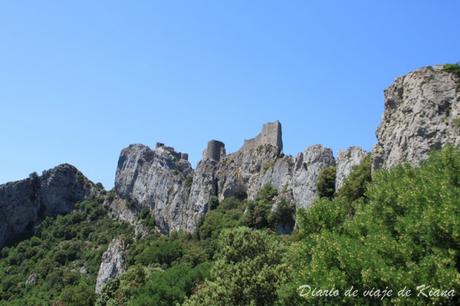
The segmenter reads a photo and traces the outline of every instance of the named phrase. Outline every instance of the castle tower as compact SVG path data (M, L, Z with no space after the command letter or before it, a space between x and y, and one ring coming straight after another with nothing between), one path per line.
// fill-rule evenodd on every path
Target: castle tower
M215 161L219 161L221 157L225 155L226 154L225 149L225 145L223 142L216 140L210 140L208 143L207 148L204 153L204 159L211 159Z

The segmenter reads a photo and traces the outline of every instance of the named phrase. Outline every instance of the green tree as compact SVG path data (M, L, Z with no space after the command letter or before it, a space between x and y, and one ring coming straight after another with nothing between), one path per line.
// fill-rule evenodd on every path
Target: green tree
M372 163L371 155L369 153L363 160L359 165L353 167L351 172L344 182L343 186L338 190L336 196L339 197L344 197L347 201L351 202L364 197L365 199L365 194L368 183L372 181L372 177L371 173Z
M80 283L79 285L66 287L61 294L57 302L61 302L65 305L72 306L83 306L94 305L96 298L93 287L85 283Z
M424 284L443 290L455 290L457 293L460 288L460 277L458 261L460 251L460 150L448 147L439 152L435 152L419 169L403 165L388 171L381 171L375 174L373 181L366 190L367 202L356 207L355 214L351 217L347 215L347 210L340 210L347 198L339 198L332 201L321 201L316 203L310 216L307 211L298 218L298 226L302 237L301 241L292 245L288 261L292 264L292 280L280 289L280 304L310 305L391 304L417 305L424 304L440 304L451 305L458 304L458 297L420 296L414 295L403 299L395 294L383 301L362 296L364 290L373 288L390 289L396 292L406 287L414 293L418 292L417 287ZM295 288L304 284L323 289L335 288L343 293L338 297L300 297ZM361 294L354 298L344 297L343 292L351 286L358 290Z
M215 262L212 269L210 279L193 295L183 305L272 305L276 299L276 289L286 276L286 267L282 262L283 248L275 236L262 231L255 231L242 227L234 229L228 229L223 232L219 240L219 247Z
M192 293L192 290L206 278L209 272L209 264L205 263L192 268L189 264L178 264L164 271L156 271L151 274L145 284L133 293L133 296L127 305L135 305L139 306L143 305L147 306L154 305L163 306L176 305L182 303L186 297Z
M329 198L329 199L333 198L335 191L336 172L336 168L335 166L331 166L322 169L319 175L317 183L318 196L322 198Z

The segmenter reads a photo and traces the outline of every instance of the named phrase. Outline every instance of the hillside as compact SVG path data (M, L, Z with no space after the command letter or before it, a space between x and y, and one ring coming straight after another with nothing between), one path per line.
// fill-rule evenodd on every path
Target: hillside
M282 128L279 122L266 123L256 137L245 141L239 151L227 153L223 141L210 140L196 169L192 168L187 155L161 143L152 148L137 143L121 150L113 190L108 191L90 181L73 166L63 165L24 180L0 185L0 214L4 220L0 226L0 305L381 305L459 305L460 284L460 69L456 64L422 68L398 78L385 92L385 110L376 134L378 142L370 153L354 145L336 154L322 145L311 145L294 157L283 153Z

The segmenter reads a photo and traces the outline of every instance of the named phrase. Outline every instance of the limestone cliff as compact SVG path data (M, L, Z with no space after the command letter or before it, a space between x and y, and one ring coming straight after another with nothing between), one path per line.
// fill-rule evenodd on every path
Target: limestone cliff
M130 218L144 207L148 208L155 217L157 226L161 232L166 233L175 230L193 231L201 218L208 211L208 204L212 195L222 199L232 196L254 198L260 188L266 184L271 184L300 207L307 207L316 196L316 182L321 169L335 164L332 151L319 145L311 146L295 157L285 156L282 152L282 139L281 124L277 122L264 124L260 134L252 139L246 140L239 151L227 155L224 143L212 139L203 153L203 158L194 171L184 154L175 152L174 149L160 144L153 150L143 145L132 145L122 151L119 160L115 185L116 197L132 202L129 214L119 209L120 201L112 201L111 211L122 218Z
M128 244L126 240L120 237L112 240L107 249L102 255L101 264L98 273L96 284L95 292L99 294L102 290L105 285L110 279L115 278L121 275L125 271L127 266L126 258L126 251L128 247Z
M373 168L389 168L404 161L417 165L426 158L431 150L440 148L446 144L451 143L456 145L460 144L460 101L459 78L455 74L445 71L442 66L436 66L422 68L396 79L392 85L385 90L385 108L382 120L376 134L378 142L373 151Z
M118 196L132 203L132 209L137 211L144 207L149 209L152 215L154 215L157 226L162 233L167 233L172 229L186 229L188 220L186 212L189 210L187 206L193 175L193 170L185 155L174 151L175 150L162 144L157 144L155 151L144 145L131 145L122 151L119 159L115 183L115 191Z
M335 188L337 192L343 185L346 179L353 169L353 168L361 163L368 154L362 149L356 146L352 146L346 150L340 151L337 158L336 173L336 183Z
M211 140L203 153L203 158L194 171L185 154L175 152L173 148L158 144L154 151L144 145L132 145L122 151L118 165L115 188L117 198L121 199L131 207L129 213L124 212L116 200L109 206L123 219L135 219L136 213L146 206L155 217L159 230L164 233L174 230L193 231L201 218L207 212L210 199L214 196L221 200L231 196L253 199L260 188L267 184L273 185L283 197L288 198L299 207L308 207L318 195L316 187L318 176L323 168L336 165L336 190L340 189L353 168L361 162L368 153L357 147L352 147L340 153L336 162L331 150L320 145L311 146L294 157L283 155L282 131L280 122L272 122L264 125L261 132L254 138L245 141L242 147L236 152L227 154L224 143L217 140ZM377 131L377 144L372 152L374 169L390 167L404 161L416 164L425 159L432 149L439 148L447 143L460 144L460 112L459 77L446 71L441 66L423 68L399 78L385 92L385 110L381 124Z
M0 232L0 247L8 243L19 239L32 233L35 226L46 217L64 213L71 211L76 203L97 194L95 185L73 166L67 164L63 164L45 172L40 176L33 174L27 179L0 185Z

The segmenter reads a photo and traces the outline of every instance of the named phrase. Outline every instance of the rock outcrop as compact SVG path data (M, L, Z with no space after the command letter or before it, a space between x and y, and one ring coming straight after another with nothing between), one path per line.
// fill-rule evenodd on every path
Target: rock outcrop
M360 164L367 155L367 152L360 148L355 146L352 146L346 150L339 152L337 159L336 168L336 183L335 188L337 192L341 188L345 181L345 180L351 172L354 167Z
M122 151L119 159L115 183L115 190L117 195L123 199L128 200L137 211L146 206L154 216L157 226L162 233L167 233L172 229L180 229L187 228L187 214L183 213L189 210L187 206L191 185L193 178L193 170L188 160L184 158L185 154L177 153L173 149L158 143L154 151L144 145L131 145Z
M95 291L98 295L102 290L105 285L110 279L115 278L122 274L127 269L127 263L125 259L126 253L128 246L127 241L124 239L119 237L112 240L108 247L108 249L103 253L100 267L98 272Z
M242 147L234 153L227 154L224 143L217 140L210 140L195 171L186 159L186 154L176 153L172 148L159 144L154 151L143 145L133 145L123 150L119 160L116 182L117 197L134 203L135 211L147 206L154 215L161 232L166 233L172 230L184 230L192 233L202 216L206 214L211 197L216 197L220 200L232 196L254 199L259 189L267 184L273 185L283 197L287 198L300 207L308 207L317 196L316 183L321 170L326 167L336 166L336 190L340 189L353 168L367 156L366 152L356 146L340 153L336 162L331 150L320 145L314 145L294 157L283 155L282 131L280 122L272 122L264 125L261 132L254 138L245 141ZM391 167L404 161L416 165L426 158L432 149L440 148L448 143L460 145L460 82L459 77L444 70L442 66L423 68L399 78L385 92L385 110L381 124L377 131L378 142L372 153L374 169Z
M221 200L229 196L255 198L259 189L267 184L271 184L281 193L300 207L307 207L316 197L316 182L322 168L336 164L331 150L318 145L312 146L295 157L285 156L282 152L282 138L281 123L273 122L264 125L260 134L252 139L246 140L241 148L235 153L227 154L224 143L212 139L203 153L203 157L194 171L189 162L183 158L184 154L175 152L174 149L160 144L153 150L143 145L132 145L122 151L119 160L115 185L116 197L131 203L133 213L147 207L155 218L157 226L162 233L167 233L173 230L193 231L200 220L207 211L210 199L214 196ZM134 214L120 211L120 218L131 219ZM115 212L121 201L114 201L110 209Z
M456 145L460 144L460 100L459 79L455 74L445 71L442 66L422 68L397 79L385 92L385 108L382 120L376 134L378 142L373 151L373 169L390 168L402 162L406 162L415 165L426 159L431 150L440 148L449 143Z
M2 220L0 226L0 247L15 241L32 233L35 226L46 217L66 213L71 211L76 203L97 194L97 190L94 184L90 181L79 171L74 167L68 164L62 164L50 170L44 171L41 176L33 174L27 179L0 185L0 220Z

